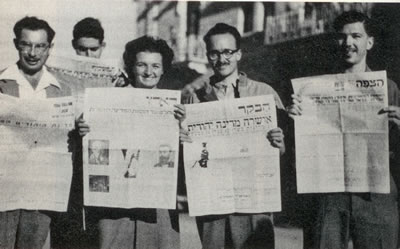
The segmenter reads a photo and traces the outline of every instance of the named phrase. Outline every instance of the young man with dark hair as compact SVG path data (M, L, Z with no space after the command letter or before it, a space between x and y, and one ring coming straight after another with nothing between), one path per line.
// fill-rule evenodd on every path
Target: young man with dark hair
M393 249L397 248L398 230L397 189L392 176L390 182L390 194L362 193L326 193L321 195L321 203L318 218L315 248L348 249L348 243L351 237L354 249L374 249L378 248ZM340 73L354 73L371 71L367 64L367 54L374 46L374 29L370 19L362 13L354 11L348 11L337 17L334 23L334 27L337 33L337 38L341 59L339 63ZM400 107L399 90L394 82L388 79L388 97L389 107L383 109L381 115L388 112L389 122L389 143L391 171L398 166L400 151L398 147L400 140ZM292 95L293 104L287 108L290 116L301 115L301 95Z
M70 95L70 89L66 86L58 82L46 69L45 64L53 45L52 43L55 33L46 21L33 17L25 17L16 23L14 27L15 38L14 43L19 55L19 59L17 63L10 66L3 71L0 75L0 90L1 94L5 94L20 98L33 99L42 99L66 96ZM47 215L37 210L26 210L19 209L0 213L0 248L23 248L42 249L48 235L51 218Z
M246 74L238 71L238 62L241 60L242 54L240 47L240 41L241 37L237 29L224 23L219 23L212 27L204 37L207 50L207 58L214 72L212 76L195 89L189 84L183 91L183 95L188 97L183 101L188 104L246 97L272 94L274 96L277 108L283 110L284 108L278 94L267 84L249 79ZM270 219L267 214L228 214L226 215L210 215L198 217L196 219L202 243L203 249L226 248L257 248L259 244L271 242L269 239L273 238L273 231ZM283 131L279 128L273 128L266 136L272 146L279 148L282 155L285 150ZM254 242L250 242L251 237L255 237L255 231L264 230L262 241Z
M74 27L73 32L73 36L72 45L75 50L77 55L95 58L100 58L103 50L106 45L104 41L104 31L99 20L91 17L87 17L78 22Z

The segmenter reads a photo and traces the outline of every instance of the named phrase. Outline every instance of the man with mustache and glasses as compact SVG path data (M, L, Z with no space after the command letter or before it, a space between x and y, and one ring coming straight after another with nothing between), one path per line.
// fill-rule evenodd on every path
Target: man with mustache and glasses
M315 248L330 248L335 249L348 248L348 243L351 237L355 249L397 248L398 230L397 189L392 175L390 182L391 188L390 194L360 193L327 193L321 195L318 219L316 226ZM334 22L341 59L339 72L346 73L366 72L371 71L367 64L367 54L374 46L374 31L371 19L362 13L354 11L348 11L337 17ZM391 173L393 174L399 165L400 147L399 149L400 109L399 90L394 82L388 79L388 97L389 107L384 108L378 115L388 114L389 120L389 144ZM293 104L287 108L290 116L302 115L301 105L302 99L300 95L292 95Z
M241 59L242 53L240 46L241 37L237 29L224 23L219 23L212 27L204 37L207 51L207 57L214 73L207 82L202 82L201 86L187 85L183 91L183 96L190 95L184 102L189 103L195 103L213 101L271 94L275 97L276 106L279 110L283 110L283 105L277 93L267 84L249 79L246 74L238 71L238 63ZM228 214L226 215L212 215L197 217L196 219L202 243L203 249L226 248L257 248L263 243L269 243L268 239L274 236L270 219L267 214ZM283 132L280 128L275 128L266 133L266 138L270 141L271 145L280 149L281 156L284 152L285 148ZM262 239L255 243L250 242L251 238L256 236L255 231L259 233L262 229Z
M58 82L48 71L44 65L50 53L53 43L52 43L55 33L46 21L33 17L25 17L17 22L14 27L15 38L14 43L19 55L19 59L17 63L10 66L3 71L0 75L0 93L9 95L20 98L31 98L42 99L67 96L71 94L68 87ZM19 209L0 213L0 248L24 248L41 249L44 245L49 232L51 218L46 214L41 211L35 210L26 210Z

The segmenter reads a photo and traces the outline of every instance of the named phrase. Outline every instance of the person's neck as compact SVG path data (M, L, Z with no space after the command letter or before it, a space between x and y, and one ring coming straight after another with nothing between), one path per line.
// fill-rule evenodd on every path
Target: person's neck
M345 73L356 73L365 72L367 68L367 65L365 60L364 60L357 64L354 64L350 66L345 69Z
M23 69L19 68L19 70L20 72L31 85L33 89L36 89L42 76L43 72L43 68L40 70L35 72L25 71Z
M238 75L239 75L237 70L235 71L231 74L227 76L224 78L216 77L216 81L217 83L220 82L227 84L231 84L235 82L236 82L237 78L238 80Z

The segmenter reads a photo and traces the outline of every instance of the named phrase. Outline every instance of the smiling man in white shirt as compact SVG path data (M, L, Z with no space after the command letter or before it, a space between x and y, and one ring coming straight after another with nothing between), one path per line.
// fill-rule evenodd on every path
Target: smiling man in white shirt
M47 70L44 66L50 53L55 32L46 21L33 17L25 17L16 23L14 27L15 38L14 43L19 55L19 59L17 63L12 65L3 71L0 75L0 93L9 95L20 98L31 98L43 99L56 97L69 96L71 92L69 88L59 83ZM38 210L26 210L18 209L13 211L0 212L0 248L22 248L41 249L44 245L49 232L51 218L46 214Z

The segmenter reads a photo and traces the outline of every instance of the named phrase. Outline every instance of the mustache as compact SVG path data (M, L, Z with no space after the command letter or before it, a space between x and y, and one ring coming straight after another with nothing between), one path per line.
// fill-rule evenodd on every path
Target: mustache
M344 46L340 49L344 52L355 52L359 49L353 47L345 46Z
M228 62L223 62L217 61L216 64L217 67L221 66L230 65L230 63Z

